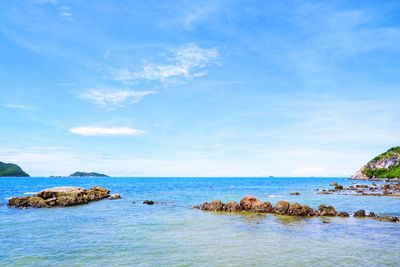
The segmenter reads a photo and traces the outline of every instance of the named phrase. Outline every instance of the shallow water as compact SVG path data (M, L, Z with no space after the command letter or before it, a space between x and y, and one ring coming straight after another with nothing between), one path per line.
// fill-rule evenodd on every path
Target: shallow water
M400 216L400 198L362 196L324 195L316 194L315 188L328 188L333 181L349 186L353 181L341 178L149 178L1 178L0 183L0 266L290 266L400 266L400 223L379 222L371 219L337 218L322 219L318 218L293 218L270 215L220 214L191 209L192 205L215 199L226 201L238 201L245 195L251 195L273 204L279 200L295 201L315 208L320 204L328 204L350 213L362 209L383 214ZM119 200L105 200L81 206L49 209L16 209L5 206L8 198L38 191L45 188L64 185L81 186L86 188L99 185L121 194L123 198ZM150 207L140 203L147 198L161 203ZM288 195L294 191L301 192L299 196Z

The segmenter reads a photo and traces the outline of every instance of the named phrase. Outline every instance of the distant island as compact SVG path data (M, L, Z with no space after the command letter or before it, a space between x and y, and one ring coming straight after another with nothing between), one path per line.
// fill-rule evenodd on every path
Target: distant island
M363 180L372 179L400 179L400 146L392 148L385 152L377 156L361 168L356 174L351 177L354 179L359 179Z
M82 172L79 171L75 172L68 177L110 177L104 174L93 172Z
M0 177L29 177L29 175L21 169L18 165L11 163L6 163L0 162Z

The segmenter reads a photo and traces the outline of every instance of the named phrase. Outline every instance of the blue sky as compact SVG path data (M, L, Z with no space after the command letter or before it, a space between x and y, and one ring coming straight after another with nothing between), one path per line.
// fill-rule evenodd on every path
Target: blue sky
M400 1L117 1L87 1L29 0L23 1L0 1L0 14L0 161L19 163L31 175L67 175L77 170L102 172L118 176L349 176L373 156L400 143Z

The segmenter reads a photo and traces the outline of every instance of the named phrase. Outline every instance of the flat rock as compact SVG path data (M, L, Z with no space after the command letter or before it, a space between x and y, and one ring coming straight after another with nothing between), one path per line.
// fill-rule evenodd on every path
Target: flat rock
M11 207L24 208L30 207L37 208L60 207L72 206L82 204L86 204L90 202L110 197L109 190L101 187L94 187L90 189L86 189L79 187L72 187L65 186L61 187L57 187L45 189L41 191L34 195L25 197L15 197L10 199L7 205Z

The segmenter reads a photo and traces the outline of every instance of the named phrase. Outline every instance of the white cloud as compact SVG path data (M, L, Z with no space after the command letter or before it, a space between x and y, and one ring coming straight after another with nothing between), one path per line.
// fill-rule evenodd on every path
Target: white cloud
M195 43L192 43L181 47L173 52L173 58L171 64L160 64L146 63L141 71L137 72L132 72L126 69L122 69L115 74L115 79L125 82L142 79L149 80L157 80L163 82L167 82L174 78L184 78L204 76L206 73L204 69L209 66L218 64L220 56L217 48L206 49L198 47Z
M120 136L124 135L137 136L144 134L144 131L137 129L129 127L94 127L85 126L81 127L77 127L69 129L70 132L74 134L86 136Z
M144 97L151 94L155 94L155 91L140 91L124 90L102 89L90 89L81 95L82 98L90 101L96 104L104 106L111 108L116 106L119 107L123 106L126 104L133 104L137 103Z
M59 15L65 17L71 17L72 15L72 13L64 11L65 12L60 12Z

